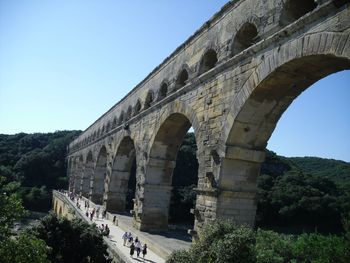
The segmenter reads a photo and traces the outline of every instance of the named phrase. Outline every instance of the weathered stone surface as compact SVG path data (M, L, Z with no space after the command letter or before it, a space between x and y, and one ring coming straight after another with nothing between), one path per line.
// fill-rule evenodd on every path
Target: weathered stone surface
M136 161L136 191L133 211L135 226L143 230L166 228L171 190L172 175L178 150L188 129L193 126L198 149L199 175L196 206L193 210L195 217L195 233L199 233L202 226L216 218L232 218L239 223L254 224L256 205L256 183L267 142L281 115L298 95L316 81L330 74L350 67L350 12L349 1L338 2L323 0L316 5L313 0L307 0L297 6L286 0L257 1L253 0L241 0L230 2L151 73L125 97L97 120L69 145L67 160L70 179L70 189L89 197L95 202L103 204L111 211L121 211L125 205L125 195L132 162Z

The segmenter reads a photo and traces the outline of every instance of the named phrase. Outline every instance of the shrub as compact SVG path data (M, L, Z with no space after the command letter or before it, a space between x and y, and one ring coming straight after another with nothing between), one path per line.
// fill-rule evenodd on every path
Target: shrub
M239 226L228 220L219 220L206 226L203 230L198 241L193 244L189 251L174 252L167 262L172 263L179 262L177 263L206 262L229 262L246 263L255 262L255 250L254 252L255 239L254 232L249 228L245 226Z

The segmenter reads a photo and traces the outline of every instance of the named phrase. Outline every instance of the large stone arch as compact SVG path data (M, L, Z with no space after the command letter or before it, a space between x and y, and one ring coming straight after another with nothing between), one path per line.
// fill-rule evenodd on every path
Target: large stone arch
M107 148L103 145L100 149L98 155L97 154L96 164L94 170L93 181L92 179L91 201L97 204L102 205L103 201L104 187L105 180L107 172Z
M225 132L225 155L221 162L218 183L220 191L218 198L217 217L228 217L233 218L240 223L254 224L256 208L256 186L261 164L264 160L267 142L282 114L299 94L315 82L328 75L344 69L350 69L350 49L346 42L348 35L337 33L315 33L287 43L271 52L256 69L237 95L233 101L233 106L226 122L232 123Z
M135 205L135 223L138 228L142 230L163 229L167 229L168 223L169 204L171 195L173 170L176 164L176 157L184 137L191 126L194 128L196 140L198 140L199 125L195 114L191 108L180 103L175 103L172 107L168 108L167 112L163 112L150 142L150 146L147 163L144 185L143 189L138 191L141 193ZM142 214L137 213L139 206L142 206Z
M107 211L116 212L124 212L126 203L126 197L128 189L128 184L132 167L133 164L136 158L136 151L133 139L129 136L124 136L121 140L117 147L116 153L113 161L112 168L106 199L106 207Z
M82 195L88 198L89 198L89 196L91 185L91 181L93 177L93 170L94 172L93 163L93 158L92 151L89 151L86 157L85 162L83 175L82 180Z
M171 115L176 114L180 114L186 116L186 118L191 122L196 138L196 142L198 146L198 139L200 136L200 123L196 113L190 106L182 102L178 101L174 101L174 102L169 103L160 113L155 124L153 131L155 131L151 136L149 146L153 145L154 142L158 132L160 128ZM149 147L148 156L150 153L151 147Z

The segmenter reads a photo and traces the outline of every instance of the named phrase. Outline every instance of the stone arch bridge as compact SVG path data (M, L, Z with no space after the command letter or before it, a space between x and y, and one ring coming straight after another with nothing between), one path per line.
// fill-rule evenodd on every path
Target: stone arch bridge
M196 204L193 212L195 216L194 235L208 222L216 218L231 218L240 223L255 224L257 180L265 154L265 147L280 117L296 97L313 83L332 73L350 68L350 12L349 1L333 0L237 0L228 3L185 42L180 46L120 101L98 119L68 146L68 172L70 179L70 189L89 198L94 202L105 206L108 211L124 211L129 177L134 160L136 160L136 189L133 212L134 226L141 230L166 229L168 222L168 214L173 170L175 166L177 152L188 129L193 126L197 144L198 178Z

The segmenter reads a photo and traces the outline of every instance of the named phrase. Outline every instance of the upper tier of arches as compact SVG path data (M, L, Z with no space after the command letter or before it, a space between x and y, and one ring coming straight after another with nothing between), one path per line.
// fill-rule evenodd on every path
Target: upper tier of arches
M267 34L264 30L264 19L259 19L250 12L239 22L235 24L231 39L220 45L220 34L210 40L208 45L201 47L202 54L198 63L188 66L186 62L192 58L176 56L184 61L176 61L175 67L172 67L165 79L158 79L159 82L152 81L152 87L143 92L143 96L129 102L125 101L112 116L107 116L97 125L93 125L92 130L81 135L73 145L70 150L78 149L98 140L113 130L121 126L125 126L125 122L151 107L155 104L167 98L171 93L175 92L189 84L196 78L225 62L230 58L235 56L255 45L258 42ZM276 33L276 31L291 24L314 10L318 7L317 3L313 0L280 0L281 3L277 3L270 15L278 17L275 29L271 31ZM206 24L208 30L212 29L215 24L211 23L226 11L235 12L234 8L238 8L235 3L230 3L219 12L216 18ZM181 51L181 48L174 52L166 61L168 61ZM162 67L158 67L155 71L159 71ZM239 6L245 1L240 1ZM200 31L205 29L202 27Z

